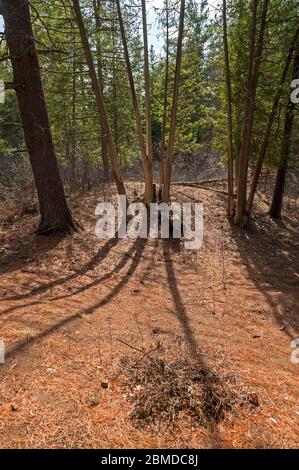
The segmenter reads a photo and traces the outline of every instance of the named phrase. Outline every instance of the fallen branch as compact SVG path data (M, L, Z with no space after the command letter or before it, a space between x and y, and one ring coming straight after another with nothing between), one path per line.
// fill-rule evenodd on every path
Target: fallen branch
M194 187L198 189L201 189L217 193L223 195L228 196L228 192L226 191L213 188L211 188L198 184L200 183L192 182L173 182L172 185L181 186L185 186ZM236 196L234 193L233 197L236 198Z
M221 178L219 178L203 180L196 181L188 181L172 182L171 184L175 185L182 184L188 185L190 184L194 185L201 184L218 183L227 181L227 178L225 177Z

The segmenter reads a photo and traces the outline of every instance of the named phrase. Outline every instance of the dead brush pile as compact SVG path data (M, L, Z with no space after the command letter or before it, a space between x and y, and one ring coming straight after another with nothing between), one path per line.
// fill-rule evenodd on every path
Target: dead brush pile
M225 418L233 416L240 417L245 411L252 412L260 404L256 393L249 393L241 382L235 373L229 373L222 377L208 366L185 359L167 360L156 355L148 356L136 362L136 358L130 358L126 357L122 359L122 370L125 374L128 397L133 406L130 416L135 426L140 428L152 424L164 422L176 426L181 419L189 418L194 426L202 426L209 428L218 423Z

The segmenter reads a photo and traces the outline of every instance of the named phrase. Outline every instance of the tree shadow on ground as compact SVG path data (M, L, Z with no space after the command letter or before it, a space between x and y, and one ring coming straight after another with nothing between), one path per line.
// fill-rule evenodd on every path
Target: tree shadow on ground
M71 323L80 318L93 314L96 310L112 301L115 296L119 294L119 293L129 280L138 267L146 243L146 239L137 239L132 246L130 252L133 256L128 272L122 276L120 280L112 289L108 294L90 306L84 309L82 309L45 327L40 333L34 336L20 341L7 351L6 356L7 359L12 358L32 345L39 342L51 334L58 331L63 327ZM129 258L127 257L125 253L121 260L114 270L109 273L110 275L121 270L126 264ZM99 284L103 281L102 277L93 283L94 286ZM3 314L8 312L1 312ZM106 279L108 274L107 272Z
M75 293L81 292L92 287L95 287L111 277L114 273L118 273L128 265L128 270L122 273L120 278L107 295L102 296L86 308L80 308L71 314L61 318L61 314L58 314L56 318L49 323L49 318L42 319L38 326L40 332L34 336L28 337L21 340L14 344L6 353L6 359L9 360L15 359L20 354L29 352L32 346L38 344L52 334L71 324L84 316L88 316L93 314L100 308L108 304L118 295L131 278L139 265L145 247L147 243L147 239L136 239L127 251L123 253L120 259L113 269L103 275L80 287ZM164 240L161 247L163 251L163 257L166 270L168 286L172 296L175 309L174 313L182 327L185 339L188 344L191 355L200 369L207 371L207 377L213 369L206 363L195 338L188 319L188 314L182 297L180 292L176 275L175 263L173 257L180 252L180 240L171 239L169 240ZM104 252L108 254L117 241L113 240L109 240L100 250L101 256L97 253L99 262ZM210 398L214 393L208 381L204 386L204 397L207 397L207 406L208 408ZM1 314L3 315L8 314L17 309L38 303L39 301L29 304L10 307ZM145 279L150 271L156 267L153 263L154 256L149 258L149 265L141 279ZM85 264L83 271L87 272L88 268L97 265L94 259ZM74 295L74 293L68 293L54 298L50 297L51 301L62 299ZM217 422L210 421L213 426L213 436L217 435ZM157 248L158 244L156 241L153 246L153 252ZM30 316L35 322L33 313L31 310ZM28 322L28 317L25 316L24 323ZM221 438L217 444L221 446ZM60 278L59 283L62 283Z
M298 215L292 218L286 218L284 223L277 223L270 218L270 216L257 214L248 229L242 231L232 223L231 228L231 234L239 252L248 274L258 290L262 293L273 314L275 320L280 328L291 338L299 335L299 312L298 308L299 300L299 233L298 229L299 225Z
M2 244L0 248L0 274L18 271L27 266L34 259L42 258L46 254L55 249L60 242L64 239L64 235L54 235L46 237L28 231L20 237L17 237L7 243Z
M180 240L176 239L170 239L168 240L163 240L163 253L168 285L173 301L175 308L175 314L180 324L183 329L184 335L189 346L190 352L194 359L202 359L202 356L192 330L189 323L188 314L181 295L179 289L175 271L175 268L172 255L180 250Z
M169 290L172 296L173 302L175 309L174 313L182 328L184 336L190 356L196 365L196 368L207 378L203 382L203 400L202 405L203 409L210 410L211 404L216 399L214 387L208 378L212 376L221 383L222 379L207 362L206 359L194 334L188 317L188 313L179 288L173 256L177 253L181 251L181 240L176 239L163 240L163 253ZM221 418L215 416L211 412L210 421L209 437L212 448L217 441L217 447L226 447L227 445L220 435L217 425Z
M115 237L108 240L104 245L100 247L96 254L86 263L81 267L71 274L62 277L49 282L46 282L38 286L23 294L17 294L5 297L5 300L17 300L26 299L36 295L42 294L51 289L57 286L60 286L81 276L92 270L94 268L105 258L113 247L119 242L119 238ZM56 241L56 245L54 245L54 240L51 242L53 243L52 250L58 244L61 239L54 238ZM52 238L48 237L50 239Z

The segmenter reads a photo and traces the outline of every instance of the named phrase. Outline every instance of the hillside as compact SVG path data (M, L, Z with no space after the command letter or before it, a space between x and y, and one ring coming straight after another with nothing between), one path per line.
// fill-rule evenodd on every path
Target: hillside
M255 448L276 447L289 448L298 446L298 365L290 363L291 340L299 336L299 294L298 283L299 253L298 206L290 199L284 224L275 224L266 213L267 207L262 196L258 198L258 214L247 231L229 223L225 211L225 197L215 191L177 186L173 188L174 198L180 201L202 201L204 205L204 245L200 250L187 252L179 240L97 240L94 235L96 202L108 196L93 192L83 198L72 197L70 202L74 215L83 223L85 230L65 238L59 236L45 237L34 234L38 216L30 214L2 223L0 235L0 309L1 337L7 346L5 363L0 370L0 417L1 447L92 447L113 448L164 447L197 448L244 447ZM131 190L139 190L139 185L131 185Z

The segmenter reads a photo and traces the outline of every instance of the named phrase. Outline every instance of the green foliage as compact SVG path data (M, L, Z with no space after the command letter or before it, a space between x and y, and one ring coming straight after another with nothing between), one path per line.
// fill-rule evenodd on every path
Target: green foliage
M75 175L83 164L96 168L101 164L101 135L100 122L77 27L71 5L63 0L49 1L32 0L32 19L45 93L56 151L61 164L71 166ZM212 150L226 159L226 100L224 74L221 6L213 12L207 0L188 0L187 5L183 48L181 82L178 108L175 152L191 153L201 150ZM101 68L104 99L114 139L122 164L126 165L140 156L136 135L135 123L114 2L110 0L81 0L83 14L96 66ZM298 0L271 0L264 48L258 84L255 118L252 139L252 160L254 161L260 146L284 63L298 20ZM250 21L250 2L246 0L228 0L228 30L233 106L233 126L234 156L238 154L242 129L248 55L248 32ZM144 91L142 45L139 26L140 10L129 3L121 2L136 87L142 118L144 125ZM0 155L12 155L24 150L23 136L14 90L6 91L6 102L0 106ZM165 50L155 52L152 47L150 56L152 88L152 118L153 142L160 144L164 105ZM176 31L178 24L178 0L168 0L170 37L169 44L169 75L167 108L166 142L169 129L176 51ZM267 155L267 164L274 167L278 161L278 150L280 146L284 112L289 93L289 80L286 85L279 112L276 118ZM0 78L9 81L13 81L10 61L0 61ZM165 40L165 5L158 13L160 31ZM94 4L99 8L100 28L96 28ZM2 41L0 52L2 57L7 55L6 44ZM296 116L294 135L298 135L298 116ZM295 137L294 156L299 145ZM262 1L257 15L259 25Z

